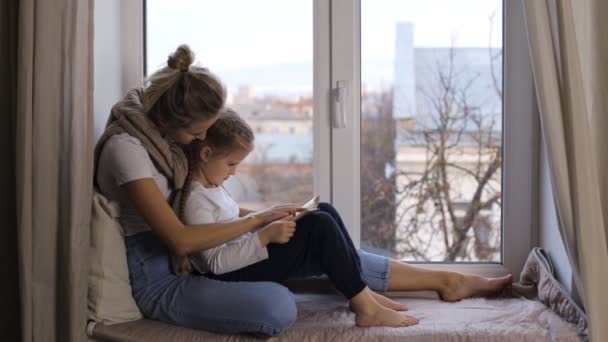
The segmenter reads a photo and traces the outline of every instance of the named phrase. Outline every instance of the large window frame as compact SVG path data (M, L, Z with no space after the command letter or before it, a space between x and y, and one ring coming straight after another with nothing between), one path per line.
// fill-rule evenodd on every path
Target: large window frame
M537 222L539 125L531 66L529 57L522 2L504 0L503 5L503 137L502 195L502 263L422 263L418 265L434 269L447 269L489 276L503 275L508 273L519 274L530 250L537 240L535 227ZM361 209L360 192L351 189L360 189L360 152L351 146L360 146L360 97L360 84L361 76L360 57L361 25L360 0L331 0L331 59L339 62L331 66L331 86L336 87L338 81L346 81L349 86L349 113L346 128L332 129L331 138L333 155L331 171L332 175L332 201L342 215L355 241L359 242Z
M320 195L322 200L333 203L339 209L356 245L360 242L360 112L361 69L360 64L360 0L313 0L313 47L314 147L314 192ZM444 269L490 276L495 276L508 273L519 274L529 251L537 241L537 226L539 131L539 123L525 28L522 2L504 0L503 91L503 157L502 210L503 214L502 263L455 264L426 263L417 265L433 269ZM145 0L140 2L110 0L111 5L120 10L104 15L117 15L121 34L117 37L103 42L105 49L116 48L122 62L120 70L96 68L96 73L115 73L122 95L131 87L137 85L144 75L145 59ZM338 81L346 81L348 121L345 128L334 128L332 124L332 93ZM104 93L104 88L96 87L96 102L107 103L117 100L115 91L110 95ZM96 40L107 38L100 31L96 36ZM103 22L106 18L99 16L96 11L96 20Z

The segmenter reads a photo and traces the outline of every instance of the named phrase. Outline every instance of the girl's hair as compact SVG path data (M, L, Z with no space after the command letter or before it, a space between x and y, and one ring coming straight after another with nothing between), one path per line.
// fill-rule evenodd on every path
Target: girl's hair
M161 127L178 128L187 128L196 120L206 120L215 117L225 103L226 93L225 87L218 78L206 68L198 66L192 64L194 60L194 54L187 45L181 45L168 57L167 66L157 71L147 78L144 89L144 109L150 119L157 125Z
M252 130L245 120L240 117L236 112L228 108L223 108L220 113L217 120L207 131L205 140L195 140L184 149L188 158L189 172L182 190L179 206L179 216L183 221L184 217L185 204L190 194L190 186L193 178L193 171L201 165L200 152L203 147L207 146L211 148L213 157L225 155L238 150L243 150L252 151L254 146L254 135Z

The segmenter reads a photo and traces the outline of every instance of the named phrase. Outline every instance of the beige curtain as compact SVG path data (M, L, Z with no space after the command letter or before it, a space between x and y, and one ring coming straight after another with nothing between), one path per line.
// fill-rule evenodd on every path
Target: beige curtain
M92 194L93 91L92 87L93 61L93 0L21 0L18 4L18 47L16 129L16 190L21 328L22 341L85 341L87 281L89 240L89 223Z
M576 286L580 293L589 318L591 337L593 341L608 341L608 297L604 290L608 280L608 181L606 175L608 168L608 23L605 19L608 9L608 0L522 0L525 8L530 50L541 118L542 132L547 147L553 187L561 233L573 271Z

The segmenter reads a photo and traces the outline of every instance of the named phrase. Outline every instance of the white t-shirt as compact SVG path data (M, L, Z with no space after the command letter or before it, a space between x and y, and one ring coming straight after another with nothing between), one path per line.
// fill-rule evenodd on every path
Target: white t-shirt
M98 163L98 168L96 176L100 192L109 199L118 202L120 209L119 221L124 231L124 236L130 236L150 229L146 222L137 212L121 186L126 183L139 179L150 178L154 180L164 197L168 199L171 193L168 180L155 166L146 150L137 138L127 133L122 133L110 137L103 147Z
M190 261L199 272L204 273L222 274L242 268L268 258L267 248L262 246L257 233L248 232L240 237L220 246L190 255ZM239 206L232 198L223 187L206 188L196 180L190 184L190 193L184 208L184 223L188 225L229 222L239 218Z

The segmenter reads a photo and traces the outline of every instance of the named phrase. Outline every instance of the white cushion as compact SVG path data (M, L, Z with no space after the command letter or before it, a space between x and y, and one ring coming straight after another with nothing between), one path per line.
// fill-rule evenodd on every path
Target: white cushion
M139 319L143 317L132 296L127 263L126 252L122 229L117 219L120 214L120 210L117 203L111 201L95 191L93 198L91 225L91 266L88 281L88 313L89 319L106 324L122 323Z

